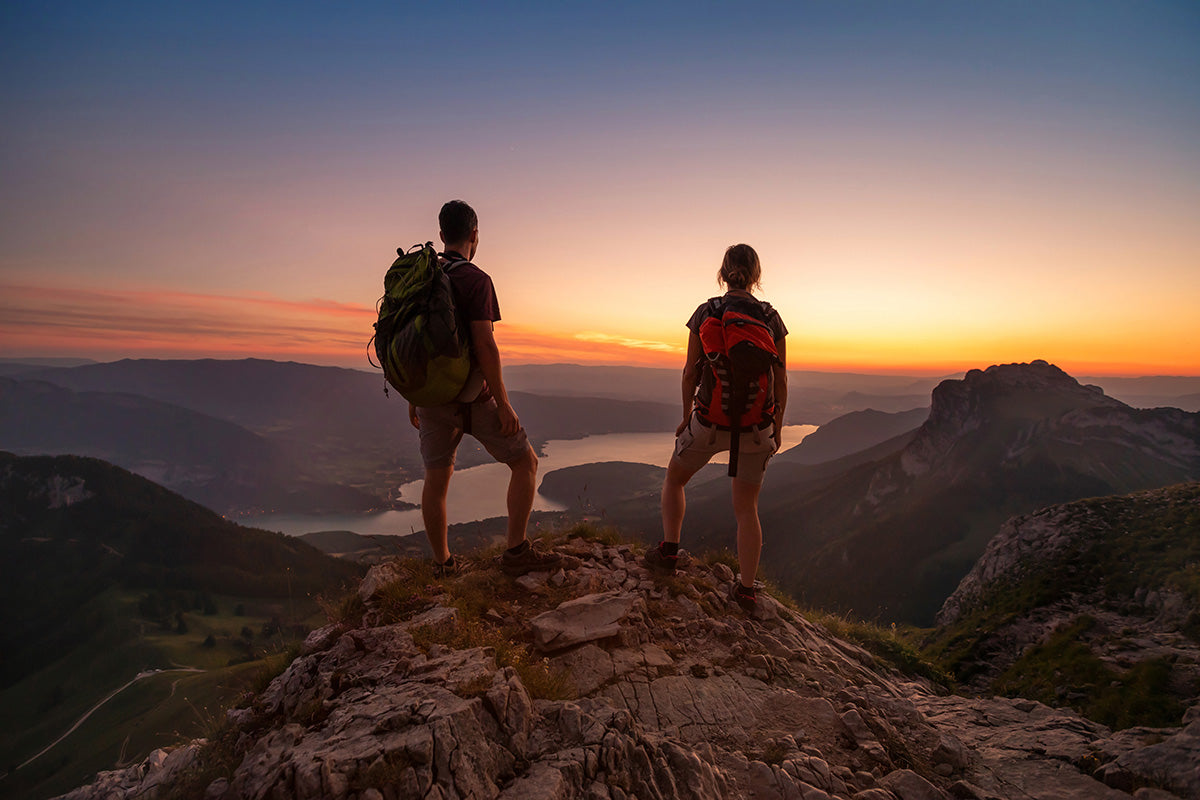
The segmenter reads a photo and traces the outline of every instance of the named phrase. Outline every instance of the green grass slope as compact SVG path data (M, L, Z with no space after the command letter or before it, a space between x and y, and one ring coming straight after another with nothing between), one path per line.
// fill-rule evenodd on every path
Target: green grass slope
M1069 705L1089 717L1114 727L1178 724L1186 704L1200 688L1187 673L1187 659L1128 644L1136 637L1145 638L1146 630L1179 643L1178 651L1200 651L1200 484L1195 482L1127 495L1092 498L1041 511L1029 518L1054 517L1056 535L1068 540L1054 552L1032 551L1007 573L983 586L979 594L965 601L957 618L935 630L923 644L924 653L962 681L985 679L989 689L1001 694L1034 698L1050 704ZM1022 638L1026 620L1045 617L1055 608L1063 609L1063 623L1038 642ZM1165 592L1182 598L1183 608L1171 621L1145 602L1149 594ZM1027 645L1017 659L996 671L995 653L1014 646ZM1127 621L1118 629L1097 620L1103 615ZM1105 654L1131 650L1136 656L1114 659ZM1145 650L1145 658L1136 658L1137 650Z
M78 784L94 772L202 730L205 713L247 686L247 675L263 670L262 660L292 645L314 619L318 594L336 592L359 577L362 567L326 556L303 542L272 533L243 528L153 483L99 460L76 457L19 457L0 452L0 578L7 598L0 608L0 752L0 797L39 797ZM100 707L58 746L34 758L104 698L143 672L164 669L129 686Z

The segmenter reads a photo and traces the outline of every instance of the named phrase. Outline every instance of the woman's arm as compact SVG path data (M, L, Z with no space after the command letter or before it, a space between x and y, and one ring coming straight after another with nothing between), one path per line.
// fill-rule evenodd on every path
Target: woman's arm
M698 335L695 331L691 331L688 339L687 358L682 374L681 384L683 412L682 421L675 432L678 437L688 426L694 405L695 395L700 379L700 360L703 354L702 346Z
M787 385L786 358L786 338L782 337L775 342L781 364L772 367L773 373L774 398L775 404L775 438L778 450L782 442L781 434L784 423L784 416L788 398Z

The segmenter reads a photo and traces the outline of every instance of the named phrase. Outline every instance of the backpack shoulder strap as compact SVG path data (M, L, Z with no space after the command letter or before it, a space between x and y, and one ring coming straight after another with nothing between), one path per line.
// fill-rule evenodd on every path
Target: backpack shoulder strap
M749 297L735 297L730 300L738 312L748 315L756 319L763 324L769 324L770 317L776 313L768 302Z

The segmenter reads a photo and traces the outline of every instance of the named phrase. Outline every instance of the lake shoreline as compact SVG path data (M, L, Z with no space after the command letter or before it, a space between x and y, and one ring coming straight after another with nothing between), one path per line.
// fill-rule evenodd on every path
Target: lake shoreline
M604 434L548 441L540 448L544 454L539 460L539 491L535 496L533 512L563 513L569 506L540 494L540 486L546 476L562 469L606 462L623 462L665 468L673 450L675 436L669 432ZM269 514L235 520L241 525L279 532L291 536L334 531L347 531L365 536L383 535L405 537L423 532L424 526L419 506L423 480L405 483L399 488L395 499L409 506L403 510L330 514ZM458 525L478 522L505 516L504 499L509 476L509 469L503 464L489 463L458 470L452 480L447 505L449 525ZM813 425L789 425L784 428L785 453L818 428ZM717 457L712 464L727 463L727 458Z

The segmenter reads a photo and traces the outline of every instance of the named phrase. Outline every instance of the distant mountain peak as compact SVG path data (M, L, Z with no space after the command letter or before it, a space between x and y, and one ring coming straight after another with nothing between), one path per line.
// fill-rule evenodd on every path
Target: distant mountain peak
M1043 360L1029 362L994 365L984 370L970 370L961 380L944 380L933 391L929 418L903 457L903 470L910 476L922 475L947 456L965 436L981 429L1014 422L1017 428L1025 429L1043 422L1058 419L1068 412L1097 408L1125 408L1124 404L1105 395L1100 387L1083 385L1060 368Z
M952 419L961 415L963 408L971 409L1006 410L995 406L1006 398L1028 399L1041 396L1043 403L1035 404L1033 411L1044 410L1048 416L1056 416L1064 411L1063 402L1075 407L1096 406L1119 406L1124 404L1106 396L1100 387L1082 384L1058 367L1043 360L1036 360L1031 362L994 365L984 370L972 369L960 380L947 380L938 385L933 391L930 421L935 424L944 419ZM1044 403L1050 398L1056 398L1059 402ZM1022 410L1022 416L1028 416L1031 410Z

